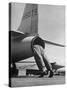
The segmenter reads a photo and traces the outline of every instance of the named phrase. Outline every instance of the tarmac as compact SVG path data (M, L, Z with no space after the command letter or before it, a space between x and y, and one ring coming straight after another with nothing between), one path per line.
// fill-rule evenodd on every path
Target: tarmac
M36 86L49 85L56 85L65 84L65 76L54 76L51 78L47 77L47 75L43 76L45 77L40 78L37 76L20 76L11 78L11 87L23 87L32 86Z

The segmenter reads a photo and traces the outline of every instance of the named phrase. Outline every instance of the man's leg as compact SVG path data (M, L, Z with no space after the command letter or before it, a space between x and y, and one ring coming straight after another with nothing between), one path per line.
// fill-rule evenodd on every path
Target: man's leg
M34 50L34 57L37 65L40 71L42 71L42 74L38 77L43 77L45 73L45 68L46 68L42 57L40 48L39 47L35 47Z
M48 71L50 71L49 77L53 77L52 65L50 64L46 55L44 54L42 54L43 59L46 67Z
M35 50L34 57L37 65L39 69L40 70L44 72L45 70L45 65L42 57L37 50Z
M46 56L45 54L44 56L44 50L41 46L37 45L35 45L33 51L34 49L34 57L36 62L39 69L40 70L44 73L42 75L43 77L45 70L45 66L49 72L50 70L50 74L49 77L52 77L53 76L52 67L52 66L49 62Z
M36 46L34 49L34 57L37 65L39 69L40 70L44 72L45 70L45 65L42 57L41 54L40 50L37 50L40 48L36 49L38 48Z

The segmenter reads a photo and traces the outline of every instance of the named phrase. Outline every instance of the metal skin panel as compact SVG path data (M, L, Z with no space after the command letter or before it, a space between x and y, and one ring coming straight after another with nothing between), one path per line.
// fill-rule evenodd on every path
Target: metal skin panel
M27 58L34 56L33 55L32 49L32 45L36 37L37 36L30 36L28 37L27 37L23 39L18 41L19 40L11 40L11 58L12 62L15 62L26 59Z

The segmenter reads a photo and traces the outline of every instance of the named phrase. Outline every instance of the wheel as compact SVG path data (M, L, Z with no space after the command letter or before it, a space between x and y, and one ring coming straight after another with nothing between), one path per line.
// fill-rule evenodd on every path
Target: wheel
M18 69L16 69L16 67L15 63L11 64L14 66L11 68L11 76L13 77L14 76L18 76Z

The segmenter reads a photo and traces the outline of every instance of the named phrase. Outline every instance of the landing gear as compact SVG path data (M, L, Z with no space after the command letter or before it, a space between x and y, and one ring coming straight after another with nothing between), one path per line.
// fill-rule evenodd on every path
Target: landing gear
M16 69L16 66L14 62L11 67L10 73L11 75L11 77L18 76L18 69Z

